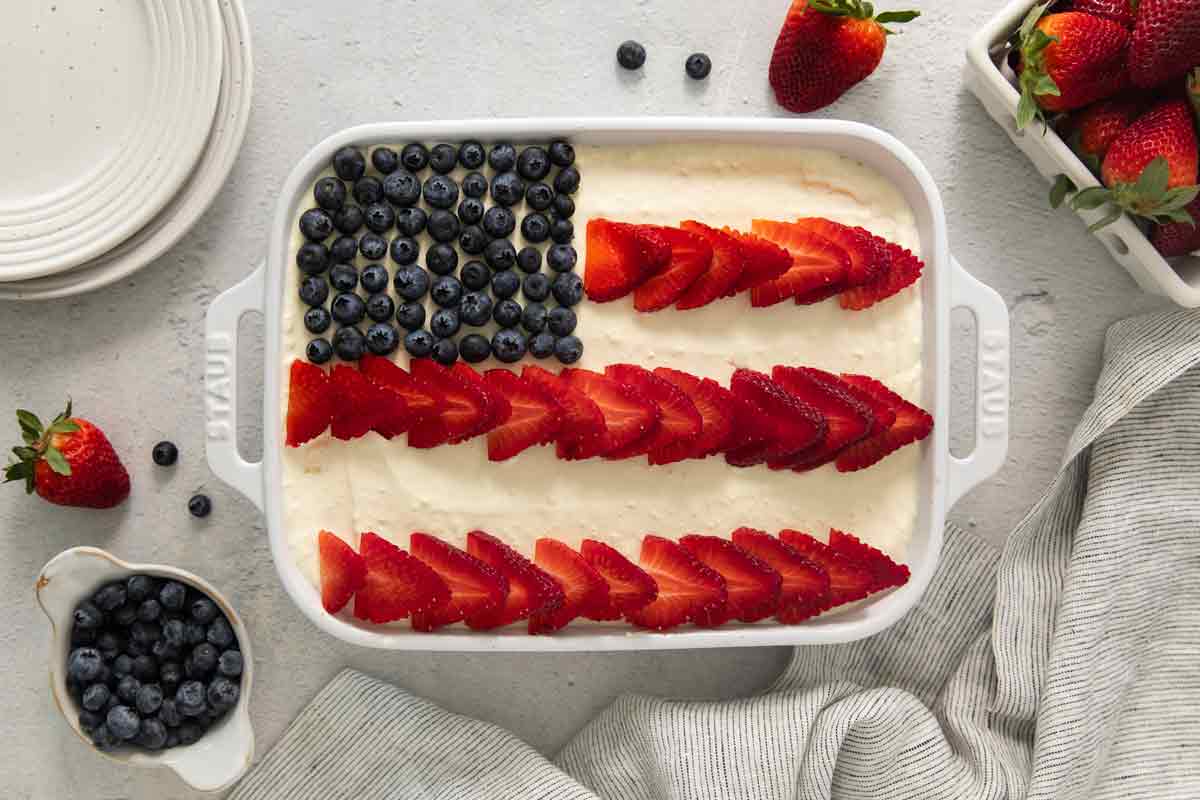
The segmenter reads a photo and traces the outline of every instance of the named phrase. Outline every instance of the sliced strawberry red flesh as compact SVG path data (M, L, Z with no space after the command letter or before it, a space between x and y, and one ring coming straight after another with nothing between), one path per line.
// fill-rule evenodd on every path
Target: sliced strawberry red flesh
M795 368L776 366L772 373L773 380L822 415L828 424L828 431L820 447L810 449L794 457L771 462L772 469L792 468L798 471L809 470L830 462L844 449L869 435L873 427L875 417L870 407L847 392L843 381L835 375L811 368Z
M862 599L879 588L871 571L805 533L793 530L782 530L779 535L781 540L824 570L830 581L830 602L833 607Z
M625 296L665 267L671 258L671 246L661 234L651 227L611 221L601 218L593 218L588 221L586 236L587 241L584 278L584 288L589 299L594 302L608 302Z
M931 433L934 425L932 417L925 411L894 393L881 383L869 377L856 375L841 375L843 381L869 395L877 401L888 405L895 414L895 420L891 426L875 433L843 450L836 458L837 469L842 472L856 471L873 465L902 447L924 439Z
M733 292L745 269L745 257L738 239L729 233L715 229L696 221L683 221L680 226L684 231L703 237L712 249L712 256L709 268L696 279L676 302L676 309L688 310L702 307Z
M538 612L529 617L529 633L549 633L564 627L579 616L593 617L609 606L609 587L607 581L578 553L565 544L553 539L543 538L536 541L534 563L554 578L562 589L564 597L563 603L556 608Z
M655 581L659 590L656 600L637 610L627 613L626 618L636 626L656 630L667 630L689 622L705 627L725 621L728 596L724 581L717 572L706 566L677 543L654 535L647 535L643 540L639 564Z
M606 442L606 429L604 416L597 404L582 392L572 387L558 376L536 365L526 365L522 372L522 379L540 388L553 398L561 411L561 422L556 438L556 453L560 459L585 459L598 455L602 452Z
M348 440L364 436L378 423L391 408L382 389L370 381L356 368L345 364L338 364L331 370L330 379L333 396L333 416L331 424L331 433L337 439Z
M365 582L354 596L354 614L357 618L378 624L394 621L441 606L450 598L450 591L444 582L430 567L374 533L366 532L360 538L360 553L366 564Z
M709 378L702 379L688 373L663 367L654 369L654 375L670 383L687 395L701 417L701 429L693 441L683 441L656 449L648 455L650 463L658 465L667 464L689 458L704 458L721 451L731 436L736 414L735 399L731 393Z
M555 579L515 550L491 535L481 531L471 531L467 537L467 552L493 567L508 580L509 589L505 603L499 610L466 616L466 624L473 629L489 629L507 625L535 614L551 613L561 607L565 600L564 592Z
M606 454L606 458L619 458L632 457L649 454L650 464L669 463L663 459L666 451L674 452L679 451L690 452L701 431L703 422L699 411L686 393L672 383L638 366L631 364L616 364L606 368L605 375L625 385L631 386L658 407L660 414L656 424L643 436L625 448Z
M755 307L765 307L802 295L828 290L840 290L845 287L850 269L850 259L846 252L834 242L793 223L754 220L752 224L753 231L786 249L792 257L792 264L788 271L775 280L755 285L751 290L751 304Z
M751 289L756 286L767 283L781 277L792 268L792 258L789 252L772 242L755 234L736 231L724 227L723 232L738 238L744 260L742 273L732 290L728 292L726 296Z
M327 374L319 366L297 359L291 364L285 440L288 447L297 447L319 436L329 428L333 414L333 391Z
M345 607L352 596L364 586L366 580L367 566L363 558L341 539L332 533L322 530L318 535L320 586L323 609L331 614L335 614Z
M638 440L657 425L661 413L656 405L640 393L636 388L622 384L602 374L579 368L569 368L562 371L559 379L570 387L577 390L594 402L600 410L604 420L605 432L598 454L605 454L625 447Z
M774 615L780 606L782 579L780 574L768 563L730 541L719 537L691 534L681 538L680 543L695 557L721 575L727 587L728 599L726 609L727 617L745 622L755 622Z
M605 606L584 613L590 618L596 620L615 620L640 609L654 601L658 593L657 583L649 574L608 544L591 539L583 541L580 552L582 557L608 583L608 592Z
M823 569L802 555L796 549L763 531L750 528L741 528L734 531L731 538L735 544L768 564L781 575L780 604L775 618L786 624L794 624L817 615L831 606L830 579Z
M872 236L870 232L860 227L851 227L826 218L816 217L799 218L795 224L832 242L842 248L847 254L850 264L846 279L845 286L850 288L870 283L885 272L890 263L890 257L883 241ZM797 297L797 302L801 302L801 298Z
M410 423L434 416L443 410L445 403L436 394L430 385L417 379L390 359L366 353L359 362L361 371L375 384L391 389L403 397L410 416Z
M713 248L705 238L681 229L662 226L649 226L669 243L671 250L670 261L661 271L642 282L634 292L634 306L637 311L647 312L660 310L675 303L710 267L713 257Z
M490 388L503 397L510 410L507 421L493 428L488 434L488 456L490 461L504 461L531 447L548 444L552 442L562 423L562 412L557 402L544 388L530 381L526 381L506 368L490 369L484 377Z
M865 567L874 575L877 588L881 589L901 586L907 583L910 577L910 571L907 566L898 563L878 549L867 544L851 534L832 528L830 532L829 547Z
M877 237L872 237L876 244L882 243L888 255L886 270L869 283L846 291L838 298L842 307L851 310L863 310L897 294L918 280L924 268L923 262L906 249L892 243L885 242Z
M754 407L754 414L764 423L770 435L764 440L742 446L726 452L726 460L733 466L749 466L777 459L787 459L820 445L826 435L828 427L823 417L810 406L803 403L762 373L738 368L731 379L731 390L736 397Z
M463 620L468 616L481 617L497 613L503 608L509 590L507 579L491 566L462 550L438 538L422 532L413 532L410 537L410 553L433 569L446 584L449 590L449 596L446 602L432 609L412 614L412 625L415 630L428 631Z
M410 429L408 436L409 445L418 448L430 448L452 442L461 442L484 431L490 420L492 412L489 402L489 395L479 386L451 370L429 359L414 359L410 366L414 377L431 387L435 394L445 404L437 416L415 423Z

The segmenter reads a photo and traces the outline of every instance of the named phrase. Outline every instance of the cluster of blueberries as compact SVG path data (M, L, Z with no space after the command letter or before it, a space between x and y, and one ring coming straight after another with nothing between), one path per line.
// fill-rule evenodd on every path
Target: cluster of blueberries
M529 355L572 363L582 357L582 342L574 333L578 319L573 309L583 298L583 282L576 273L572 196L581 184L573 147L564 141L518 148L506 142L487 147L474 140L456 145L408 143L398 152L382 145L370 151L371 175L363 151L350 145L337 150L331 162L335 175L319 178L312 193L317 206L302 213L298 224L305 241L295 254L302 275L298 295L309 307L304 316L305 328L317 337L308 343L307 358L318 365L336 356L352 362L367 352L386 356L402 346L413 357L431 357L448 366L460 358L476 364L492 356L508 364ZM524 245L518 250L510 238L518 228ZM420 266L422 234L430 240ZM452 174L459 167L466 171L458 181ZM331 341L325 336L336 323ZM524 212L519 224L515 208Z
M230 622L208 596L181 583L140 574L105 585L74 608L71 647L67 662L67 686L79 706L79 724L99 749L109 750L121 745L132 745L153 751L193 743L239 702L243 657Z

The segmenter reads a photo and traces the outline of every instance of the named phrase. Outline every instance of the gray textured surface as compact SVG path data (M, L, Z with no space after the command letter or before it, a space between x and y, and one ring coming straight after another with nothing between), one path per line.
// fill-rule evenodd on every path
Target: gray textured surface
M23 497L14 487L0 494L0 669L6 734L0 744L0 796L19 798L179 798L193 796L168 772L126 771L89 753L58 719L46 689L46 627L32 600L32 582L44 561L68 546L96 543L130 559L170 562L204 575L223 588L245 617L255 643L257 677L253 707L260 750L267 749L306 700L344 665L355 666L465 713L507 726L541 750L552 752L595 712L623 690L720 698L762 688L786 663L781 650L727 650L690 655L476 656L376 653L342 646L319 634L291 604L276 581L258 512L209 473L201 449L202 318L210 298L245 275L260 257L277 187L296 158L329 133L353 124L380 120L568 114L777 114L764 75L785 0L751 0L722 6L719 14L698 14L695 2L455 2L363 0L351 15L322 0L256 0L249 9L255 37L256 97L247 142L227 187L197 228L156 264L122 284L79 299L24 305L0 304L0 322L8 341L0 368L0 412L19 405L49 414L70 394L80 414L100 422L131 468L135 489L131 501L112 513L59 509ZM885 63L871 79L822 115L871 122L899 136L925 160L945 195L952 249L968 269L1001 292L1012 310L1015 365L1011 456L1002 474L960 503L951 516L1000 543L1056 470L1065 441L1091 394L1107 324L1164 303L1140 292L1071 215L1047 211L1043 182L961 85L962 44L999 4L985 0L916 4L926 15L891 42ZM615 46L633 36L650 50L644 76L619 73L612 61ZM711 53L715 70L706 85L685 80L682 59L696 49ZM170 472L152 467L148 449L161 437L180 443L182 462ZM217 510L206 522L187 517L186 498L200 488L212 495ZM954 380L957 407L966 409L972 371L958 358ZM247 415L244 442L250 454L257 449L257 411ZM261 364L261 349L250 348L242 358ZM955 334L968 332L969 322L956 317ZM954 440L967 441L959 421ZM258 391L250 379L244 398Z

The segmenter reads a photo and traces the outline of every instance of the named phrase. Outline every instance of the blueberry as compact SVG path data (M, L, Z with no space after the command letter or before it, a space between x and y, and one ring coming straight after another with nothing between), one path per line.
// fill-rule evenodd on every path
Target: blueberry
M431 150L429 164L436 173L444 174L448 173L454 169L458 160L458 151L453 145L445 143L441 143L434 146Z
M147 654L151 652L151 644L132 639L126 644L126 653L132 657L135 657Z
M464 360L470 363L479 363L487 359L491 353L491 345L487 338L478 334L469 334L461 338L459 345L460 354Z
M312 275L319 274L325 270L329 262L329 251L322 244L307 242L299 248L296 255L296 263L302 272Z
M430 330L434 336L444 340L454 336L459 330L461 325L458 311L451 308L444 308L434 312L430 320Z
M364 174L366 166L364 156L355 146L344 146L335 152L332 159L332 164L335 172L343 181L356 181Z
M517 152L514 146L508 143L499 143L493 145L488 155L488 164L497 172L502 172L511 170L515 167L517 159Z
M425 180L422 191L425 201L434 208L448 209L454 207L458 200L459 190L453 179L448 176L436 174Z
M473 260L466 263L460 271L460 278L466 289L473 291L477 291L487 287L490 283L490 271L481 261Z
M491 196L498 203L504 206L511 206L519 204L523 199L526 187L524 182L517 173L510 171L498 173L491 181Z
M424 306L419 303L402 303L398 308L396 312L396 321L405 329L411 331L421 328L424 323L426 314Z
M421 196L421 183L417 176L407 171L397 171L387 176L382 183L382 187L385 198L394 205L408 207L415 205Z
M160 639L152 644L150 654L161 661L167 661L177 659L182 655L182 651L180 647L171 645L164 639Z
M483 252L486 246L490 240L486 233L479 227L475 225L469 225L462 230L459 239L459 244L463 251L469 255L477 255Z
M395 305L393 300L385 293L370 295L366 303L366 312L368 317L375 322L385 322L390 321L395 312Z
M243 657L240 651L234 650L228 650L221 653L218 660L218 673L228 678L234 678L240 676L243 670Z
M352 292L342 292L334 297L331 303L331 312L335 321L342 325L355 325L365 317L365 304L360 296Z
M550 268L556 272L564 273L573 271L577 263L577 252L573 246L562 244L555 244L550 247L547 253L547 263Z
M429 285L428 273L422 268L415 266L409 266L396 271L393 278L393 285L398 295L405 300L413 301L420 300L427 292Z
M518 361L525 355L527 347L525 337L518 331L512 328L505 328L500 330L493 336L491 344L493 353L498 360L505 363L514 363Z
M100 710L106 706L111 693L108 687L102 683L97 683L89 686L84 692L82 698L82 704L83 708L89 711L95 712Z
M398 208L396 224L398 230L407 237L415 237L423 231L427 224L428 216L424 210L418 207Z
M711 60L707 54L701 53L694 53L685 60L685 70L688 76L695 80L703 80L709 76L712 67Z
M75 627L81 629L94 631L99 629L103 626L104 618L103 613L94 604L89 601L85 601L75 608L73 615L73 619Z
M346 361L357 361L362 357L366 346L364 336L357 327L347 326L338 329L333 336L333 349L339 358Z
M407 334L404 341L405 348L409 355L415 358L422 358L427 357L432 353L435 343L434 337L427 331L422 329L418 329Z
M543 147L537 145L524 148L517 160L517 171L520 176L528 180L536 181L542 179L549 173L551 166L548 153Z
M187 645L195 645L205 641L206 631L206 623L193 621L185 623L185 641ZM212 618L215 618L215 613Z
M136 739L136 743L149 750L159 750L165 746L167 739L167 732L163 723L157 719L142 719Z
M403 147L400 155L400 159L405 168L411 171L416 172L423 169L429 162L429 152L423 144L417 143L410 143Z
M575 204L572 198L566 194L559 194L554 197L553 207L557 216L561 218L568 218L572 217L575 211Z
M569 219L561 218L556 218L551 226L550 235L554 242L561 244L567 244L573 239L574 235L573 223Z
M162 689L159 685L151 683L152 684L145 684L138 690L135 701L136 707L141 714L148 715L153 714L159 710L163 700L163 693Z
M553 295L561 306L573 306L579 303L583 297L583 281L576 273L562 273L555 278L551 287Z
M345 292L354 290L357 286L359 279L358 271L352 266L348 264L337 264L330 268L329 277L329 281L333 288L340 292Z
M583 351L583 345L580 339L573 335L568 335L557 340L555 344L555 355L562 364L569 364L577 362L581 358Z
M133 709L127 706L119 705L109 710L106 719L106 725L113 735L122 740L131 740L138 734L140 719Z
M353 194L355 198L361 205L366 206L377 203L383 200L384 196L382 183L379 179L372 176L365 176L356 181L353 188Z
M134 678L143 683L156 680L158 677L158 662L150 655L142 655L135 658L133 662L132 675Z
M468 196L462 200L458 208L458 217L464 225L475 225L481 222L485 210L483 202L477 198Z
M468 140L461 144L458 151L458 161L464 169L473 170L480 168L485 163L485 150L481 143L475 140Z
M360 253L369 261L379 261L383 259L388 250L388 243L386 239L378 234L372 232L363 235L360 240Z
M546 300L550 293L550 279L541 272L527 275L523 282L522 288L524 297L528 300L538 302Z
M364 268L361 278L363 288L369 293L374 294L386 291L389 283L389 275L386 268L381 264L371 264Z
M98 635L94 645L101 653L102 657L106 662L114 659L123 647L123 643L122 639L118 634L111 630L106 630Z
M484 261L494 270L500 271L512 269L516 262L516 250L512 242L506 239L495 239L487 245L484 251Z
M178 736L179 744L185 746L192 744L199 740L204 731L196 724L192 722L185 722L178 727Z
M162 623L162 638L164 642L172 647L181 648L185 643L185 622L181 619L170 619Z
M420 253L420 246L416 240L407 236L401 236L396 238L391 242L390 249L390 255L393 261L402 266L413 264L417 261Z
M443 243L438 243L429 248L426 257L426 264L430 271L438 275L449 275L458 267L458 257L457 252L453 246Z
M314 199L319 207L328 211L335 211L341 208L347 198L347 190L345 184L337 178L328 176L318 180L314 186Z
M367 349L373 354L379 356L389 355L399 347L399 334L392 325L380 321L369 327L365 335Z
M550 236L551 224L545 215L535 212L526 215L521 224L521 233L525 240L534 243L542 243ZM559 221L557 219L555 223L557 225Z
M198 716L206 711L206 702L204 685L200 681L190 680L181 684L176 692L174 700L178 712L185 717L193 717Z
M109 729L106 723L102 723L93 730L91 734L93 743L100 751L107 751L116 747L119 741L112 733Z
M214 620L218 615L219 611L215 603L210 599L206 597L198 597L190 604L189 613L192 619L201 624L207 624Z
M364 223L364 217L362 209L356 205L348 203L334 213L333 219L335 228L340 232L347 235L353 235L361 229Z
M438 242L450 242L457 238L462 228L458 218L453 212L443 209L436 209L430 213L428 223L428 230L431 237Z
M520 280L514 271L510 270L501 270L494 274L492 280L492 293L496 298L505 299L513 297L518 291L520 284Z
M343 235L336 238L329 248L329 253L330 257L334 263L347 263L353 261L358 252L358 242L353 236Z
M206 642L198 645L193 649L191 657L195 669L201 674L207 674L211 672L216 668L219 652L212 644Z
M161 638L161 626L155 622L147 622L139 620L131 626L131 642L135 642L145 646L148 653L148 647ZM137 665L135 657L134 673L136 676ZM143 657L139 654L138 658Z
M121 606L126 602L126 593L125 586L119 582L114 582L105 585L94 594L93 599L93 603L103 611L112 611Z
M512 211L502 206L491 206L485 213L483 219L483 229L490 236L497 239L501 239L510 235L516 227L516 218Z
M126 591L128 601L137 603L150 597L157 595L158 587L157 583L152 577L144 575L134 575L129 578L126 583Z
M631 40L627 40L620 45L617 51L617 60L620 66L628 70L635 70L640 68L644 65L646 58L646 52L644 47L636 41Z
M445 366L451 366L458 360L459 354L458 347L454 340L449 338L445 338L437 341L433 350L433 358L439 363Z
M312 242L322 242L333 232L333 220L324 208L311 208L300 215L300 233L304 234L304 238Z
M95 630L83 629L73 626L70 639L72 646L90 646L95 644L97 634Z
M569 308L560 306L553 309L549 312L548 319L548 328L550 332L556 336L567 336L574 332L577 325L577 316L573 310Z
M240 694L239 684L225 677L217 677L211 682L206 693L209 705L215 709L223 711L231 708L236 705Z
M549 357L553 354L555 342L555 337L549 332L544 331L533 336L529 341L528 346L528 350L531 355L538 359L544 359Z
M371 161L374 166L381 174L388 175L395 171L399 166L399 158L397 153L390 148L381 146L372 151L371 156Z
M504 299L494 305L493 318L497 324L504 328L511 328L521 323L522 310L520 305L515 301L508 299Z
M167 738L163 749L168 749L178 747L180 744L180 736L176 731L168 730Z
M527 246L521 249L517 254L516 261L517 266L523 273L532 274L539 272L541 268L542 260L541 252L537 247Z
M545 307L539 302L532 302L527 304L523 312L522 319L522 327L527 331L532 334L540 333L545 327L547 318L547 312Z
M555 165L561 167L569 166L574 163L575 157L575 152L572 146L569 142L562 140L556 140L550 144L548 151L550 161Z
M537 211L543 211L549 208L553 202L554 194L550 186L541 182L536 182L529 185L526 191L525 199L527 204L533 209Z
M395 222L395 212L391 206L383 202L376 202L367 206L364 211L365 223L368 229L376 233L382 234L390 230Z
M469 172L462 178L462 188L463 194L470 198L477 200L487 194L488 188L488 180L480 172Z
M89 734L101 725L104 721L104 715L97 712L86 710L81 710L78 716L79 725L82 731Z
M163 701L158 714L158 718L167 726L171 728L175 728L182 724L183 720L182 716L179 712L177 705L173 697L167 697Z
M433 282L430 292L430 296L436 304L444 308L457 308L460 304L463 292L462 284L457 278L447 274L438 278Z
M160 667L160 673L159 678L163 686L167 688L174 689L183 679L182 669L178 662L164 662Z
M116 696L122 701L131 704L135 702L137 693L141 687L141 683L132 674L128 674L119 679L116 689Z
M120 654L113 660L112 673L119 678L122 678L130 675L132 670L133 658L125 654Z
M329 285L325 277L318 275L307 275L302 279L299 289L299 298L306 304L310 306L322 306L329 296Z
M492 300L485 292L473 291L463 296L459 312L459 316L462 323L477 327L485 325L491 318L493 306Z
M557 193L561 195L569 195L574 193L578 189L580 182L580 173L574 165L561 169L554 179L554 188Z
M316 334L324 333L330 326L332 321L330 313L323 307L314 307L308 309L304 315L304 324L306 329L310 332Z
M145 600L138 606L137 613L137 619L142 622L154 622L161 616L161 606L157 598L152 597Z

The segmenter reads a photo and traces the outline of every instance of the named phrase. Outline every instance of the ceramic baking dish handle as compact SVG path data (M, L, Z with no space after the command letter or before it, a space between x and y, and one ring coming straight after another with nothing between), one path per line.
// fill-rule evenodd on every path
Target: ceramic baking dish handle
M975 279L956 260L952 259L951 284L951 307L968 309L975 316L978 342L975 417L975 445L971 454L962 458L951 455L947 492L947 509L953 506L963 495L998 471L1006 459L1008 443L1010 375L1010 330L1008 308L996 291Z
M206 321L205 405L206 409L206 447L208 464L215 474L243 494L260 509L264 510L262 462L248 462L241 457L237 447L237 351L239 322L244 314L250 311L262 311L264 303L265 264L261 264L245 280L216 297L208 311Z

